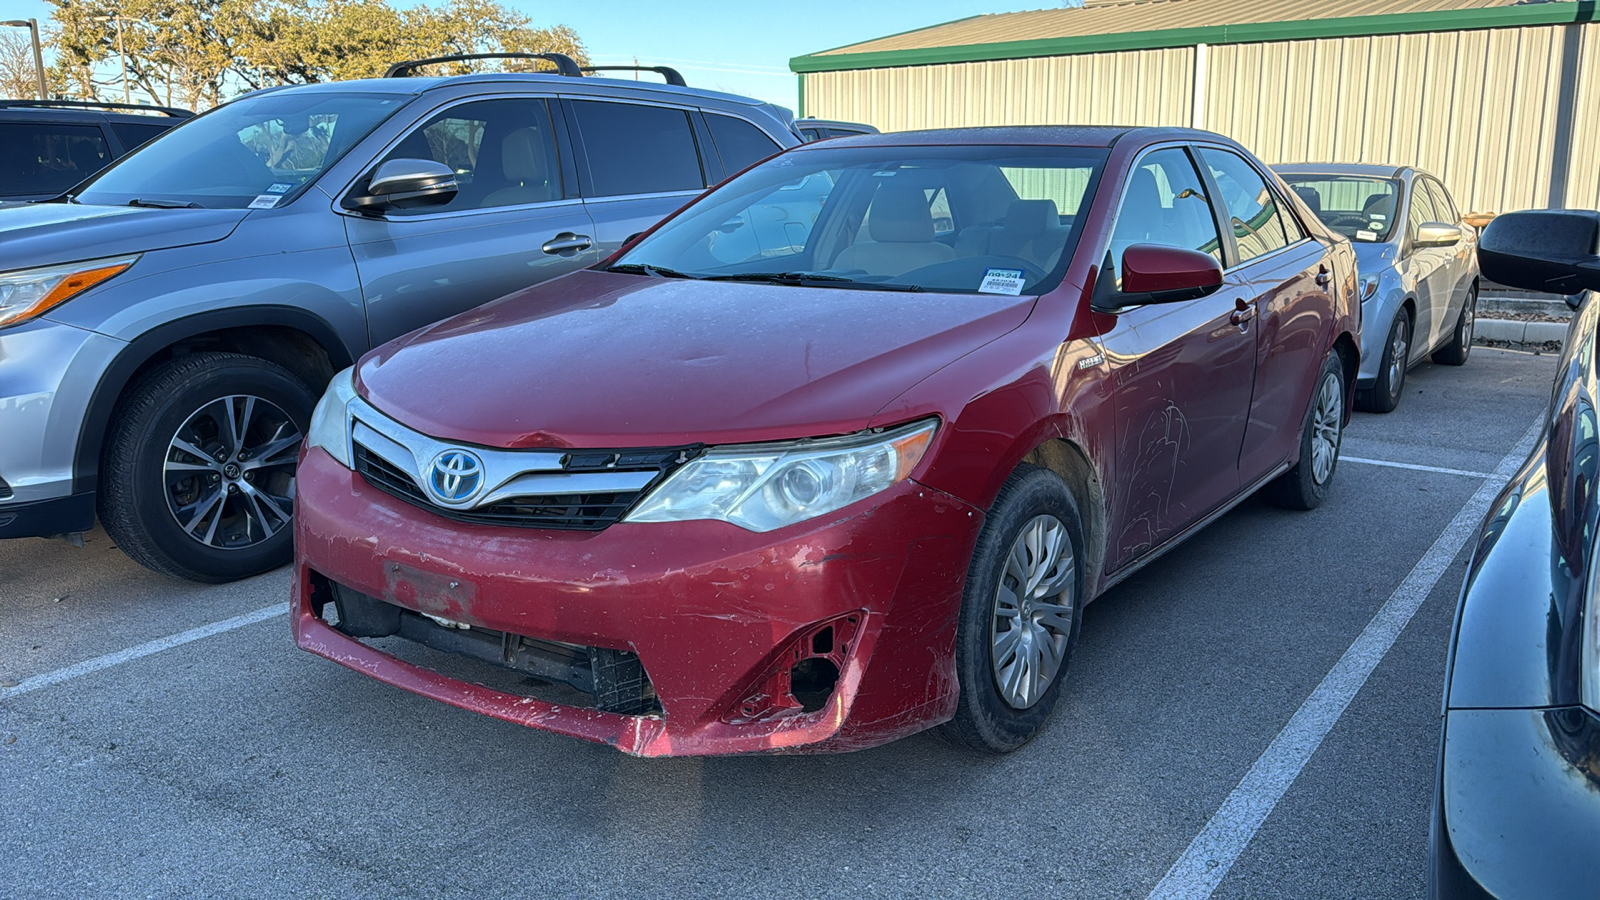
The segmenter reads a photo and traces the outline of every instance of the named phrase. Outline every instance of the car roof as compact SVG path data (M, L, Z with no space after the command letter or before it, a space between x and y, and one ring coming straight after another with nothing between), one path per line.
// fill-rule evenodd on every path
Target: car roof
M1404 178L1406 171L1412 167L1382 164L1312 163L1272 165L1274 170L1282 174L1349 175L1385 178Z
M842 137L816 144L804 145L809 148L867 146L966 145L1069 146L1107 148L1126 137L1131 137L1144 144L1164 140L1200 140L1232 142L1220 135L1207 131L1183 128L1154 128L1122 126L1034 125L1030 126L992 126L922 130Z
M454 76L413 76L322 82L313 84L275 86L256 91L252 95L283 91L336 93L350 91L407 95L419 95L431 90L470 84L507 84L538 85L557 89L577 87L616 87L680 97L711 98L726 102L755 107L771 105L750 97L691 87L681 87L655 82L597 76L578 78L551 73L474 73Z

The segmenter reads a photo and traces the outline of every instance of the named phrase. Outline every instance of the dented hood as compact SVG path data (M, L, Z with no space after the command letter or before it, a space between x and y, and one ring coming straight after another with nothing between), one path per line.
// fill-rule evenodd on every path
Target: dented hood
M1023 323L1035 300L1030 297L885 292L639 277L587 270L529 289L407 335L372 352L357 366L357 390L375 406L408 426L441 439L502 448L557 447L612 448L748 442L845 433L865 428L873 414L922 378Z

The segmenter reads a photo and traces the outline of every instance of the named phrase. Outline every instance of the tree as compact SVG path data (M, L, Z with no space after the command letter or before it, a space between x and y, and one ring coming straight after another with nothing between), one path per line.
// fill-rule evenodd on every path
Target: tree
M0 97L15 99L33 98L38 88L31 38L25 32L8 29L0 30Z
M395 61L460 53L559 51L587 61L580 37L568 27L534 28L528 18L492 0L452 0L438 8L421 5L399 10L380 0L175 0L50 0L53 6L51 37L57 49L57 78L88 98L99 97L120 81L115 15L122 17L129 83L163 103L207 107L239 92L282 83L305 83L379 76ZM493 64L450 64L451 73L495 68Z

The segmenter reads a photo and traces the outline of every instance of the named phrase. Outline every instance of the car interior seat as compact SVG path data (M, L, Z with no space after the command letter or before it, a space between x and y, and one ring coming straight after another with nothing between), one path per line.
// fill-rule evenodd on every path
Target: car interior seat
M924 190L913 186L882 184L874 195L868 216L867 231L871 240L846 247L834 260L832 267L841 270L865 270L868 274L893 277L918 268L952 260L957 255L953 247L936 241L933 220Z
M551 178L545 136L538 127L528 126L511 131L501 142L501 155L500 166L507 185L487 194L479 205L487 208L549 201L554 199L554 188Z
M1312 212L1320 217L1322 210L1322 204L1319 192L1314 187L1300 185L1296 185L1291 188L1308 207Z
M1043 272L1054 270L1071 229L1061 222L1057 206L1053 200L1019 200L1010 203L1002 224L975 226L963 229L958 239L956 250L959 257L984 256L1007 256L1019 258Z

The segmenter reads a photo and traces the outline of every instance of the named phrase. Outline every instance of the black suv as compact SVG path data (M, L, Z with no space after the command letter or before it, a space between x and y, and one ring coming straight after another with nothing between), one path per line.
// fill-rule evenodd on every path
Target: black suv
M147 105L70 101L0 100L0 201L33 201L56 197L135 148L195 114L187 110Z

